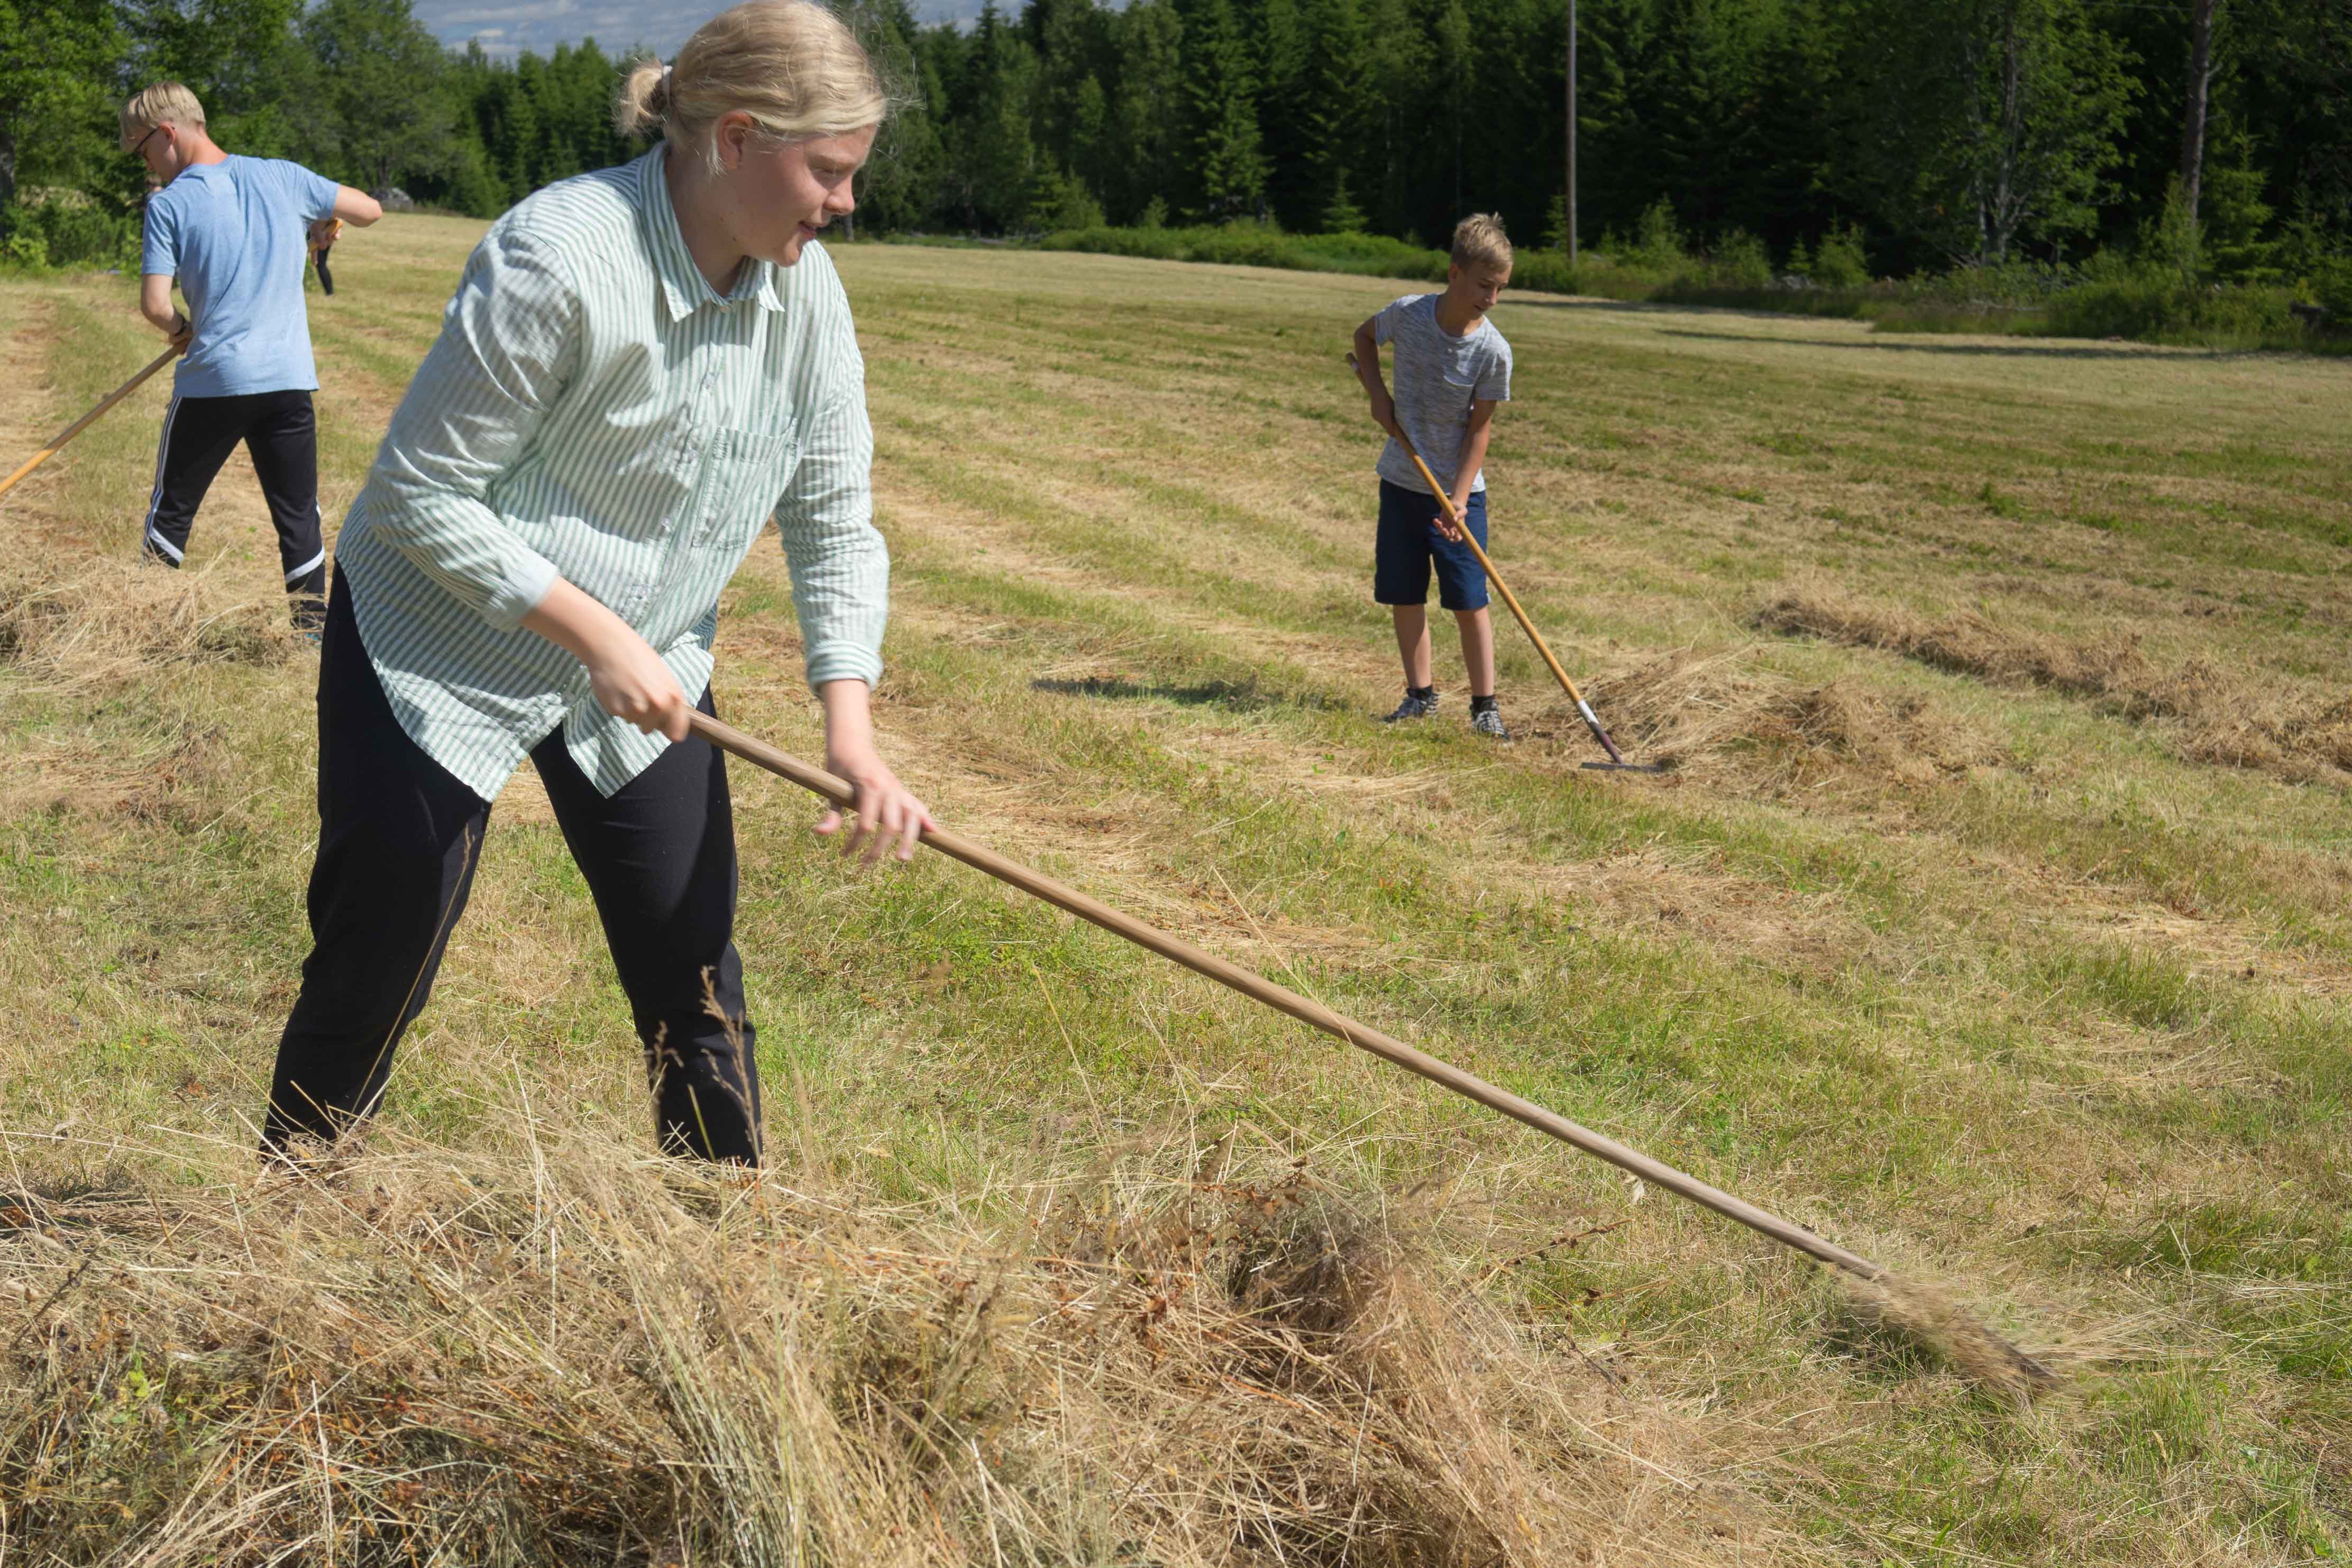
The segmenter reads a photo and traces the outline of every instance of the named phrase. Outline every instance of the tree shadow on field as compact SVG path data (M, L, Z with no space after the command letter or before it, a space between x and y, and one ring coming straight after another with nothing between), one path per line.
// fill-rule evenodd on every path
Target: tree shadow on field
M1916 334L1900 340L1863 338L1853 340L1759 339L1742 334L1712 332L1690 329L1663 328L1659 335L1753 345L1765 340L1774 344L1867 351L2056 360L2131 360L2181 357L2182 350L2165 350L2156 345L2092 346L2077 344L2066 346L2029 340L2001 344L1918 341ZM2216 360L2246 357L2263 350L2211 350L2208 356ZM1776 317L1769 319L1786 321L1792 318Z
M1253 682L1213 681L1190 685L1148 685L1113 676L1090 676L1077 679L1040 678L1032 683L1032 690L1063 695L1131 700L1161 700L1190 706L1214 706L1241 714L1288 707L1319 709L1331 705L1317 694L1271 692Z

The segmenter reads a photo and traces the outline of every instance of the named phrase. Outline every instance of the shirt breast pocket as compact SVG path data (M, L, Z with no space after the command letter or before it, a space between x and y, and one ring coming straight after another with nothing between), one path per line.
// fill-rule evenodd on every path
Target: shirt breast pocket
M798 452L794 433L722 428L711 433L705 458L702 486L703 505L693 532L692 544L697 550L730 548L746 550L782 495Z

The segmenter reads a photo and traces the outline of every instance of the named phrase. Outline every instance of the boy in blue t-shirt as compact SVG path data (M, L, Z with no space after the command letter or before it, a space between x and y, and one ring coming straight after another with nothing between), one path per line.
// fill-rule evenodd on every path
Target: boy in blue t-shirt
M197 508L222 465L240 440L246 444L278 533L284 580L298 628L314 634L324 622L327 573L317 498L316 426L310 394L317 388L301 283L309 245L331 235L338 219L365 227L382 215L375 200L289 162L232 157L210 141L201 103L184 85L166 81L141 91L121 111L121 145L142 159L161 187L148 200L142 249L141 313L185 350L163 426L142 549L148 558L175 569L182 563ZM175 277L192 314L183 316L171 303Z
M1356 363L1375 422L1391 435L1379 460L1380 505L1375 562L1375 601L1391 607L1407 695L1386 722L1425 717L1437 708L1426 609L1431 567L1435 566L1441 605L1456 616L1471 693L1471 727L1480 734L1508 741L1496 699L1494 644L1486 580L1476 557L1451 526L1397 435L1405 434L1453 502L1454 511L1484 548L1487 538L1483 465L1496 405L1509 397L1511 349L1486 316L1509 280L1514 253L1497 216L1474 214L1456 225L1446 288L1442 294L1402 296L1363 323L1355 333ZM1393 345L1394 397L1381 377L1379 344Z

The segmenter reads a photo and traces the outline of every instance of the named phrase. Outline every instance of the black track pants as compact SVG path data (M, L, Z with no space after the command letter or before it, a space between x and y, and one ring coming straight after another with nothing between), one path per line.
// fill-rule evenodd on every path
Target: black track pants
M265 1149L283 1149L296 1134L331 1138L378 1105L398 1038L424 1007L450 934L466 904L491 808L421 749L399 726L359 639L347 584L337 577L324 633L319 695L320 839L308 898L314 948L303 966L301 988L280 1043L264 1133ZM731 940L738 872L723 755L698 737L676 745L609 800L572 763L559 729L530 753L567 842L593 893L645 1052L659 1144L668 1152L757 1164L760 1153L760 1100L739 957Z
M183 560L197 510L219 470L240 440L246 444L277 529L284 579L298 625L316 628L323 619L327 571L317 496L316 426L310 392L280 391L229 397L174 397L166 413L142 548L149 557L176 568Z

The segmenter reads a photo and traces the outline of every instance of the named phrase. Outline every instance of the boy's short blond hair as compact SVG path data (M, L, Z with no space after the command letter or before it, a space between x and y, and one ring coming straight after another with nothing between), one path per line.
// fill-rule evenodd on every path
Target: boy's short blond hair
M205 123L205 111L191 89L177 81L164 81L147 87L131 98L120 112L121 141L127 148L163 122L202 128Z
M1451 248L1451 263L1459 267L1483 262L1507 269L1512 264L1514 251L1498 214L1474 214L1462 219L1454 228Z

